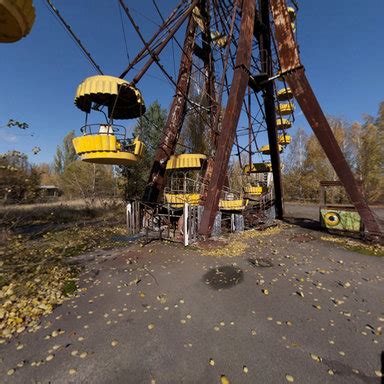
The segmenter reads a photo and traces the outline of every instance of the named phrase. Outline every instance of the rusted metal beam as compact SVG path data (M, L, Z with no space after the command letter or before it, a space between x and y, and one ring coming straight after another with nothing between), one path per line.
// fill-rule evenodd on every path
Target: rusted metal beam
M168 73L160 62L159 58L154 52L147 42L145 41L144 37L141 32L139 27L136 23L130 12L130 11L124 0L119 0L120 4L127 16L139 37L147 51L156 64L168 79L176 86L176 84L174 80Z
M187 100L190 84L190 79L192 64L192 56L195 43L196 25L194 18L190 16L188 25L181 58L176 93L172 102L163 134L162 139L156 151L148 183L143 196L143 201L148 202L156 202L164 186L164 179L167 162L175 150L176 146L186 113Z
M255 0L243 0L242 7L242 13L240 31L235 67L232 84L222 124L222 128L218 141L218 145L214 160L213 169L213 173L208 186L207 198L205 203L199 230L200 235L208 236L211 232L218 208L221 191L225 181L225 177L232 148L243 101L247 87L249 76L249 69L251 60L255 7Z
M202 42L202 49L204 53L204 57L203 62L204 62L205 72L207 75L205 85L205 91L206 93L210 116L210 131L214 142L216 138L215 123L215 118L217 111L215 83L215 70L212 51L212 46L210 26L211 22L210 13L210 6L211 8L210 0L201 0L200 4L201 10L201 14L204 19L204 25L205 29L202 34L203 37Z
M264 100L265 117L267 128L268 138L270 149L270 155L272 167L275 202L276 217L279 219L283 219L283 190L281 176L281 169L278 140L277 135L276 116L274 90L274 86L273 82L268 82L265 86L263 94ZM259 11L262 25L259 41L259 45L262 68L262 72L267 74L269 77L273 76L272 54L271 45L271 35L269 9L269 0L260 0L260 7Z
M219 130L220 118L222 114L222 100L225 86L228 87L226 73L231 52L231 46L233 34L234 27L236 19L236 14L238 7L238 0L236 0L233 6L233 9L230 27L228 35L228 39L225 54L224 56L221 52L221 59L223 66L223 71L219 86L218 91L215 96L216 100L216 107L214 119L212 129L212 141L215 151L217 147L217 143L219 135ZM214 163L213 159L209 159L204 177L203 183L204 187L203 188L201 201L204 203L207 197L208 189L207 190L213 171L213 167ZM214 16L217 17L217 12L216 12L218 5L217 0L214 0L215 4L213 6Z
M299 104L304 115L311 126L318 140L335 171L339 179L342 183L352 203L360 215L366 231L368 235L375 236L382 234L380 226L369 207L360 189L352 171L345 158L334 136L330 126L307 79L304 69L301 64L297 46L291 26L289 15L286 7L285 0L270 0L272 9L275 27L275 32L279 54L282 73L286 73L285 78L293 93L295 98Z

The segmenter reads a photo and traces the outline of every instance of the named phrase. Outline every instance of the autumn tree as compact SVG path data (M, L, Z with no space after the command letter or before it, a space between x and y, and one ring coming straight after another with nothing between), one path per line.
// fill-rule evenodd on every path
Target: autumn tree
M121 176L122 186L124 193L124 198L127 200L138 199L142 197L149 175L152 165L154 154L159 143L166 123L167 115L167 110L161 107L158 101L154 101L148 108L145 114L138 122L134 130L135 135L140 137L146 147L143 157L136 163L126 167L122 167L120 172Z
M362 124L357 122L350 124L340 119L332 117L328 119L334 135L345 157L357 179L362 181L368 202L380 202L384 200L384 103L381 103L377 117L366 116ZM315 135L306 136L300 129L295 135L284 163L286 167L284 171L284 185L287 198L295 200L301 199L317 201L318 197L319 181L324 180L337 180L337 176L332 166L328 160ZM347 202L345 192L330 191L330 197L339 202ZM298 155L304 146L304 156ZM301 140L302 145L297 144Z
M301 129L299 129L293 139L284 163L283 180L287 199L300 200L317 201L319 194L319 183L323 180L337 180L337 175L314 134L308 135ZM328 120L334 135L347 160L350 160L350 147L348 141L349 126L344 120L329 116ZM333 190L327 195L341 202L346 202L345 194L337 190Z
M61 176L60 186L64 193L69 198L82 198L88 205L92 205L98 201L117 197L118 193L117 177L114 174L111 166L98 164L87 163L80 160L75 160L68 165Z
M57 146L56 152L54 160L54 168L57 174L63 173L67 166L78 159L76 152L72 143L72 141L75 136L74 130L72 130L64 137L63 141L62 146Z
M18 151L10 151L0 156L0 196L3 203L15 203L30 202L34 200L38 195L40 180L38 172L31 166L26 155Z
M210 145L211 140L210 136L209 124L210 118L206 108L208 104L205 96L200 96L196 93L192 98L192 100L195 104L190 110L186 118L180 140L183 146L180 150L184 152L195 153L209 154L212 149Z
M352 162L356 174L363 182L364 189L369 201L384 201L384 102L380 107L379 113L377 118L366 116L363 124L355 123L351 126L350 137L352 158Z
M285 195L294 200L304 200L303 181L304 174L303 171L303 166L306 155L306 144L308 140L308 135L302 128L298 128L290 144L288 153L282 161L283 167L283 186Z
M39 163L41 164L34 165L34 167L35 171L39 174L41 185L53 185L57 186L59 182L59 176L55 172L54 166L52 164L44 163Z

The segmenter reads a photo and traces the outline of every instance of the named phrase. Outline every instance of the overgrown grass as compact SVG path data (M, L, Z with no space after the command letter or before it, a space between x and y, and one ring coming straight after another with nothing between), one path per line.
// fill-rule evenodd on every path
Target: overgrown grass
M59 224L83 222L103 218L112 218L124 220L124 210L122 202L98 202L91 206L82 201L64 201L50 204L17 205L9 206L0 206L0 228L13 230L22 227L30 227L47 224Z

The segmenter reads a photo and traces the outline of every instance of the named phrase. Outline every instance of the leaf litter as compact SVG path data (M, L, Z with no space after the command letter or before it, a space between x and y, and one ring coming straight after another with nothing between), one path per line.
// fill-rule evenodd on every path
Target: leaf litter
M127 243L110 242L112 236L124 233L124 227L111 227L107 225L105 226L79 228L75 226L73 228L55 232L48 232L38 238L32 238L26 235L9 235L5 244L0 244L0 341L8 339L14 335L27 330L31 332L36 331L39 327L40 317L51 313L55 307L61 304L69 297L73 296L77 290L77 277L81 269L78 265L68 265L68 258L98 249L121 246Z
M250 246L245 240L250 239L266 237L278 234L282 229L278 226L270 227L262 231L258 230L248 230L240 233L236 233L229 235L228 239L220 242L216 242L214 247L206 249L200 249L200 253L204 256L225 257L235 257L240 256L248 250Z

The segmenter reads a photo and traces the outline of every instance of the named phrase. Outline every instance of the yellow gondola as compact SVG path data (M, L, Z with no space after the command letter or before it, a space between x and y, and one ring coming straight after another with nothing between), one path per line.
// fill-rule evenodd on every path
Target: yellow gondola
M93 104L108 108L108 122L103 124L86 124L81 130L84 135L73 139L73 144L76 152L84 162L113 165L127 166L137 162L142 155L144 150L144 144L137 138L133 140L128 140L125 126L113 124L113 119L128 119L141 116L145 111L144 103L139 90L124 80L110 76L93 76L86 79L78 86L75 98L75 105L81 110L87 113L90 112Z
M0 0L0 42L7 43L15 42L26 36L31 30L35 20L35 11L32 0Z
M264 145L266 146L263 146L260 150L261 153L266 155L270 155L270 146L268 145ZM278 147L279 153L282 153L283 151L283 146L279 144Z
M210 31L210 35L212 42L221 48L223 48L227 45L228 39L226 35L222 34L217 31ZM194 20L199 27L202 32L205 32L206 28L205 25L205 21L198 6L195 6L192 12L192 16Z
M271 163L255 163L251 164L248 164L243 167L243 172L244 174L255 173L265 173L272 172L272 167Z
M170 204L171 208L178 209L182 208L185 203L195 206L199 205L201 198L201 194L202 186L200 178L207 156L203 154L181 154L171 156L166 165L167 175L167 186L164 194L165 202Z
M144 145L137 137L132 143L124 144L119 140L118 140L114 134L99 133L97 134L87 134L73 139L73 144L76 152L80 157L82 161L100 164L115 165L126 166L138 161L138 159L143 155Z
M93 76L86 79L78 86L75 99L75 105L81 110L87 113L91 112L92 103L102 106L108 107L108 117L111 119L131 119L139 117L145 113L145 106L140 91L134 86L128 82L122 79L110 76Z
M278 143L284 146L290 144L292 139L290 135L282 135L278 137Z
M252 195L257 196L262 194L263 192L263 187L261 186L246 186L248 187L244 187L244 193L246 193L248 195Z
M283 130L288 129L292 127L292 122L290 120L281 118L278 118L276 121L276 125L278 130Z
M201 168L202 166L202 162L207 159L207 156L203 154L181 154L179 155L175 155L171 156L166 165L166 169L168 170L172 170L186 168Z
M248 199L244 200L245 199L229 200L220 199L219 202L219 209L223 211L241 211L245 209L249 202Z
M184 204L187 203L193 206L198 206L200 202L201 198L201 194L193 193L165 193L165 201L170 204L172 208L183 208Z
M288 101L292 99L293 97L293 93L291 89L289 88L283 88L277 92L277 99L280 101Z
M276 112L280 115L284 115L282 116L294 114L293 113L295 109L295 108L293 104L294 103L281 103L276 106Z
M296 12L294 8L292 7L287 7L287 10L289 15L292 22L295 20L296 20Z

